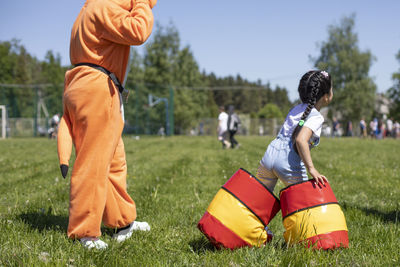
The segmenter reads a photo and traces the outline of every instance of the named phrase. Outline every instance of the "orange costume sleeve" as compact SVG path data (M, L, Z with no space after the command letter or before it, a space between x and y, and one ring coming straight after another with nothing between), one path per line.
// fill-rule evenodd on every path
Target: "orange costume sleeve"
M63 100L64 113L60 123L58 135L58 155L63 176L66 175L73 145L75 146L76 158L71 177L68 236L72 238L95 237L101 235L100 228L101 222L110 227L124 227L136 219L136 209L135 204L126 191L126 164L124 147L121 136L123 125L119 92L115 85L105 73L88 66L78 66L66 72ZM73 65L81 63L92 63L103 67L116 75L120 82L124 80L129 58L130 45L139 45L144 43L150 35L153 27L153 20L152 7L156 4L156 0L87 0L80 12L72 28L70 46L70 58Z

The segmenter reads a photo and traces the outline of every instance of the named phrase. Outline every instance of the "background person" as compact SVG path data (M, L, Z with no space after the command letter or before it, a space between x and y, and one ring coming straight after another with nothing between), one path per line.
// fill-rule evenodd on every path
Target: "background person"
M377 118L373 118L375 119L371 120L369 125L370 129L370 135L372 138L376 138L376 135L378 124Z
M57 137L59 122L60 124L60 115L59 113L55 113L50 120L50 129L48 129L48 134L50 139L56 138Z
M393 129L394 127L394 136L395 138L399 138L400 136L400 123L397 121L395 121L394 124Z
M234 111L234 109L233 105L230 105L228 111L228 117L227 126L229 134L229 138L231 146L231 148L234 148L235 146L239 147L240 145L234 137L238 130L240 124L240 120L238 116Z
M340 135L340 124L336 117L333 117L332 122L333 120L332 125L332 131L333 137L339 137Z
M224 106L220 106L219 109L220 113L218 117L218 127L217 125L218 140L221 141L223 149L224 148L229 148L230 146L230 142L226 139L228 139L228 126L227 128L228 120L228 115L225 111L225 107Z
M367 136L367 126L365 121L364 118L362 118L359 123L360 131L360 136L364 138L368 137Z
M346 130L346 136L351 137L353 136L353 130L352 121L349 120L347 123Z
M393 132L393 120L390 118L388 118L386 122L386 136L389 137L394 137Z
M384 124L382 120L383 119L380 119L378 120L376 126L377 124L375 135L377 139L383 139L384 137Z

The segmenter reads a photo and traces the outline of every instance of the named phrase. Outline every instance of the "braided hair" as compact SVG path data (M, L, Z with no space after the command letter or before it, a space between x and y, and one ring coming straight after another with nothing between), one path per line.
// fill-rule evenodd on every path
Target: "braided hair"
M331 76L325 71L318 71L314 70L310 71L303 75L300 81L298 89L299 95L302 103L307 103L307 106L301 117L299 123L293 132L292 137L293 143L301 128L304 124L311 111L314 107L317 101L324 95L330 92L331 86ZM296 146L293 147L298 151L297 150Z

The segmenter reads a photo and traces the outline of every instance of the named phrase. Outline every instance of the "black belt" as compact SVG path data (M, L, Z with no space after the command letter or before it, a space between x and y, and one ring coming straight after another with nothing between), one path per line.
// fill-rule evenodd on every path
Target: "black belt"
M79 63L74 65L76 66L74 67L83 66L88 66L98 70L104 73L110 77L110 78L114 83L117 87L120 93L122 94L124 91L125 90L123 86L118 79L115 74L109 71L105 68L101 66L91 63Z

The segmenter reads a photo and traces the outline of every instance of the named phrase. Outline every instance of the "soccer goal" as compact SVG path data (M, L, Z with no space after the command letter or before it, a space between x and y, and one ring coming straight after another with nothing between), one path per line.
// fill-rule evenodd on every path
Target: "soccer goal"
M4 139L6 138L6 106L4 105L0 105L1 119L1 138Z

